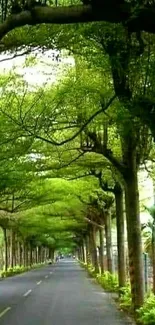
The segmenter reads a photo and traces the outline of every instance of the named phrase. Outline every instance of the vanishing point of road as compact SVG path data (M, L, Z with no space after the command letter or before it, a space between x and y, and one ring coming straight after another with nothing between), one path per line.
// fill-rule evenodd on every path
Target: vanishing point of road
M122 312L118 310L110 294L104 292L93 280L88 277L86 272L78 265L77 261L66 259L52 266L47 266L10 278L0 281L0 324L3 325L130 325L131 323Z

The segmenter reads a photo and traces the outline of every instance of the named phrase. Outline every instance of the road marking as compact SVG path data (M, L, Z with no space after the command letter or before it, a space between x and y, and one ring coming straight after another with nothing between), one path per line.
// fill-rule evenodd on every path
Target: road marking
M38 283L37 281L37 285L40 285L42 281L41 279Z
M25 297L29 295L32 291L31 289L27 291L23 296Z
M11 311L11 307L8 307L0 313L0 318L4 316L10 309Z
M45 278L48 278L48 275L46 275Z

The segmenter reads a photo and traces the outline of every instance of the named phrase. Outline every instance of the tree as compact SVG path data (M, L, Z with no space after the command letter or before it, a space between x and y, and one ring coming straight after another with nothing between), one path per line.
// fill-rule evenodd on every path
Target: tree
M134 264L134 278L131 277L131 281L133 302L136 309L143 301L142 281L143 281L142 266L141 239L138 207L137 188L138 184L137 179L137 172L138 168L137 159L137 153L139 156L139 148L136 144L140 134L141 124L135 121L134 125L131 116L126 109L126 107L120 106L118 102L108 111L109 116L106 121L103 114L114 101L115 95L109 100L109 93L106 86L109 85L102 81L102 72L96 74L95 70L91 69L92 77L90 80L90 72L87 68L80 71L80 78L77 78L78 71L76 68L76 79L71 77L71 79L67 78L61 88L57 89L55 98L50 96L46 97L48 102L54 100L53 110L49 117L47 104L42 115L42 110L43 96L40 102L33 106L33 111L26 115L26 119L23 118L25 111L20 109L15 100L13 115L8 114L7 107L2 110L2 115L10 119L11 123L15 123L19 128L23 129L34 138L38 139L53 145L65 145L70 142L72 146L78 142L79 150L84 151L89 150L104 155L121 175L126 194L126 203L130 265ZM113 146L109 148L112 143L108 137L108 128L113 135L120 134L115 144L119 145L119 153ZM63 130L60 134L55 127L56 122L57 126L62 122L63 124ZM75 117L74 125L76 132L72 130L70 123L73 119L73 113ZM65 107L59 116L58 108ZM34 98L33 93L28 100L28 104ZM124 120L124 124L120 118L120 111ZM113 121L113 126L108 127L109 122ZM55 111L57 120L52 118ZM68 138L61 141L61 136ZM66 121L66 112L69 114ZM40 109L41 114L37 115ZM94 106L96 109L95 114L94 112ZM28 111L27 105L24 105ZM20 114L16 113L20 110ZM82 131L82 136L79 135ZM83 76L83 83L81 82ZM110 89L110 96L112 91ZM115 150L117 158L115 156Z
M111 180L109 177L106 177L106 173L105 169L101 171L97 171L93 170L93 174L99 179L99 183L103 191L113 193L115 198L116 214L116 218L117 238L117 242L118 262L118 276L120 292L122 287L125 287L126 281L126 270L125 249L125 243L124 245L125 239L125 222L123 204L123 189L122 185L114 175Z
M133 104L129 95L132 91L135 98L141 87L130 90L131 82L128 86L128 76L125 63L122 67L122 75L116 65L113 75L118 77L114 81L116 94L113 96L113 88L109 86L112 82L109 73L105 74L105 78L104 82L102 66L97 74L95 69L82 66L80 70L76 69L76 75L66 79L61 87L56 89L55 96L50 96L49 91L43 93L48 103L52 104L53 111L47 106L42 114L43 97L40 103L33 107L33 111L26 115L26 119L23 118L24 115L17 113L20 108L15 103L12 116L5 109L1 110L3 115L5 116L18 126L34 139L41 140L51 145L65 145L71 142L71 150L73 150L73 145L76 145L76 150L80 150L80 152L92 151L106 157L121 177L121 182L125 189L128 232L128 237L130 264L130 271L134 267L134 279L131 271L131 282L133 302L136 309L143 301L142 270L141 237L140 231L138 189L137 171L144 156L146 157L149 151L148 144L148 129L143 126L139 120L133 118L128 106ZM118 52L119 48L118 43L114 49L118 55L118 63L123 64L122 57L123 54ZM109 51L110 45L114 45L115 39L110 37L106 43L106 51ZM28 103L32 103L33 93L28 99ZM59 127L62 122L61 134ZM55 119L52 118L55 113ZM110 109L106 112L110 105ZM127 50L124 54L127 55ZM119 100L116 100L116 95ZM73 116L75 117L73 122ZM131 81L133 80L133 75Z
M139 89L133 89L133 84L131 87L131 81L133 77L129 80L129 56L131 52L128 52L127 42L124 43L124 47L120 46L121 41L116 39L115 35L112 31L112 44L110 36L104 43L102 32L101 39L101 44L107 51L110 57L112 68L114 87L117 96L121 104L119 107L118 119L116 123L121 121L121 125L118 127L116 135L120 134L122 157L119 155L119 159L115 159L116 154L110 148L110 141L108 140L107 131L103 131L103 125L99 128L97 125L91 128L89 132L87 129L87 134L90 138L89 149L102 154L106 156L112 164L113 164L124 181L126 196L126 206L128 230L129 256L130 257L132 273L133 273L133 265L135 262L134 272L137 272L135 283L131 284L133 288L133 297L135 294L136 290L138 290L137 283L142 281L143 275L141 271L142 265L142 256L141 243L138 249L136 242L140 244L140 225L138 208L139 202L138 198L136 199L138 192L137 183L137 172L139 164L148 152L147 147L149 144L149 139L147 135L150 129L146 128L146 132L142 131L144 127L135 119L135 125L132 119L132 126L131 123L131 111L134 100L133 97L137 97L139 90L142 97L145 96L141 90L141 84L138 83ZM135 251L132 247L135 239L135 250L137 246L137 255L133 263L133 249ZM144 140L146 147L143 145L146 151L144 151L138 148L137 144L141 146ZM126 114L121 120L121 110L124 106ZM141 297L141 304L143 300L143 293L141 289L141 293L135 295ZM108 113L111 123L112 121L112 116ZM131 273L131 281L133 281L133 277ZM129 116L126 109L130 111ZM141 140L144 135L145 139ZM139 266L137 264L139 258ZM132 65L134 61L132 58ZM135 217L135 216L137 216L137 221ZM131 70L130 69L132 75L132 68ZM96 37L95 33L94 39ZM100 34L99 30L98 34Z

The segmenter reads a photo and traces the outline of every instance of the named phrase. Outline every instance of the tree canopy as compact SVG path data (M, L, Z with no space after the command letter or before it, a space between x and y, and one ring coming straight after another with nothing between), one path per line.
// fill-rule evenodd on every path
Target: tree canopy
M58 7L51 3L39 6L34 3L22 3L18 2L8 2L9 7L2 8L3 21L1 22L0 35L5 36L1 44L2 51L9 51L18 56L38 50L44 51L54 49L58 50L57 65L62 55L71 56L73 64L68 68L63 68L63 73L54 84L50 83L39 87L30 87L16 72L1 77L0 120L0 140L1 148L0 157L1 161L0 174L1 181L0 220L5 242L5 261L14 264L14 250L19 251L18 260L23 255L26 265L26 259L33 259L34 251L41 256L40 250L46 255L67 247L78 254L79 258L92 263L96 272L104 269L104 235L106 240L107 270L113 273L112 256L112 240L111 229L115 219L117 238L119 287L126 285L125 232L125 223L127 227L127 236L132 303L135 309L142 305L144 297L143 286L143 275L142 246L138 179L139 171L147 165L153 163L154 155L155 122L154 107L154 36L147 32L153 32L154 22L146 21L146 14L153 16L154 4L145 2L140 5L135 1L121 2L104 2L78 3L60 2ZM32 56L27 59L26 64L32 64L38 60ZM11 252L8 257L8 246ZM22 28L14 30L17 26Z
M2 39L7 33L16 28L27 25L33 25L46 23L47 24L67 24L98 21L105 21L116 24L121 23L125 25L129 30L129 32L136 32L143 31L151 33L155 33L154 24L154 1L149 1L145 0L141 2L120 0L116 1L113 0L109 1L83 1L83 4L80 4L80 1L68 2L70 1L60 1L58 6L49 1L48 5L43 2L38 6L37 2L31 1L22 2L9 0L11 1L1 1L1 15L0 38Z

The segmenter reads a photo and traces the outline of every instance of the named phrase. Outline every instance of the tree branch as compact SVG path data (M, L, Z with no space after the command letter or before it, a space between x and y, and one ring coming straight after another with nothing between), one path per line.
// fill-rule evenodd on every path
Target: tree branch
M26 55L30 53L32 53L32 49L30 48L28 49L23 52L18 54L19 53L15 53L13 56L9 57L6 57L0 60L0 63L5 61L9 61L15 58L20 57Z
M71 23L84 22L91 21L93 17L93 14L91 6L84 6L80 5L82 6L60 7L55 8L49 7L38 7L34 7L32 11L23 11L17 14L14 14L9 17L1 24L0 29L0 39L1 39L9 32L14 29L18 27L21 27L27 25L35 25L44 23L49 24L64 24Z
M84 221L85 220L89 223L99 228L105 229L103 228L105 227L97 223L86 217L84 217Z
M98 21L105 21L113 23L125 23L129 27L132 32L134 32L142 30L148 32L155 33L155 6L150 4L150 7L141 6L140 8L134 10L133 6L129 3L120 4L116 1L112 3L112 9L110 3L103 1L100 9L96 7L92 8L92 5L83 6L83 5L64 7L44 7L38 6L31 9L31 11L23 11L18 14L11 15L1 24L0 29L0 40L9 32L17 27L21 27L27 25L34 25L46 23L47 24L67 24L87 22Z
M83 152L81 153L77 156L67 163L63 165L59 166L61 167L51 168L54 170L59 170L63 168L65 168L69 166L75 162L86 153Z
M36 138L51 144L53 145L60 146L72 141L73 140L79 135L80 135L83 130L86 129L86 128L94 119L96 117L100 114L107 110L113 102L115 100L116 96L115 94L108 102L104 107L102 106L100 110L97 111L92 115L88 119L75 134L68 139L64 140L60 142L58 142L54 140L51 139L51 140L45 138L39 135L35 134L32 134L34 133L30 131L25 129L25 131L29 132L30 133Z
M92 170L91 171L92 175L96 177L99 181L99 184L103 191L107 192L111 192L114 193L114 188L108 186L108 182L102 180L103 174L102 176L102 171L99 172L94 169Z
M102 144L98 138L96 133L94 132L89 132L87 133L91 140L93 140L94 144L94 147L91 148L91 151L97 153L101 154L118 170L119 174L120 172L123 176L126 171L126 169L125 165L114 156L112 150L107 148L103 145Z
M35 138L43 141L52 145L57 146L61 146L72 141L73 140L78 136L80 135L82 131L86 129L86 128L94 119L96 117L100 114L106 111L110 106L116 98L116 95L113 95L105 106L101 105L102 106L100 110L96 111L93 115L90 116L86 122L82 125L80 129L69 138L60 142L58 142L53 139L49 139L37 134L35 134L35 132L30 130L24 125L14 118L9 114L1 108L0 107L1 112L17 125L22 128L25 132L29 133L29 135Z
M69 181L76 180L78 179L88 177L93 175L89 172L88 173L77 176L70 178L64 178Z

